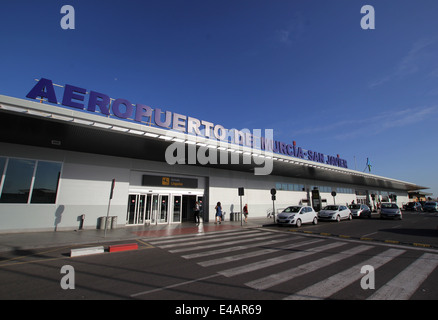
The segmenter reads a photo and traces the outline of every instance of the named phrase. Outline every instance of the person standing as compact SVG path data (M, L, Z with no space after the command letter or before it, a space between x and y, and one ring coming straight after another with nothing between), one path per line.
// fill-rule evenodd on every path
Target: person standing
M243 211L245 218L245 223L247 223L248 211L248 206L246 203L243 209Z
M219 217L219 224L221 224L222 216L222 210L221 203L219 202L217 202L217 204L215 208L216 210L215 224L217 224L217 221Z

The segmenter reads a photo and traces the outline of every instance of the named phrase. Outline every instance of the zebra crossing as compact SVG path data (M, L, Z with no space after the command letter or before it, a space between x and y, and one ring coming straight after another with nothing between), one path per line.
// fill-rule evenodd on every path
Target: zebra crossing
M344 299L363 299L378 300L409 299L421 289L423 283L438 279L438 253L411 250L405 247L388 246L369 243L278 232L262 229L238 229L208 234L195 234L143 240L156 247L181 257L209 270L215 275L233 279L237 283L241 283L244 287L258 291L280 294L283 300L302 300L339 298ZM361 280L364 276L360 269L366 265L372 267L379 280L374 289L361 289ZM432 293L436 300L438 290Z

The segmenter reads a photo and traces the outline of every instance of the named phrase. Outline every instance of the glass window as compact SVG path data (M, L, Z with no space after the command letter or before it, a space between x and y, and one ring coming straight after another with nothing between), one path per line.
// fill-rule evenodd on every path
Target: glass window
M37 167L35 176L35 180L32 192L31 203L55 203L56 199L58 184L61 171L61 163L47 162L43 161L39 161Z
M2 157L0 157L0 193L2 189L2 182L4 169L6 162L6 158Z
M0 157L0 181L1 183L1 179L3 174L4 167L6 162L6 158L2 157Z
M6 174L3 186L2 193L0 197L0 203L27 203L28 201L31 184L32 179L36 161L33 160L17 159L10 158L6 170Z

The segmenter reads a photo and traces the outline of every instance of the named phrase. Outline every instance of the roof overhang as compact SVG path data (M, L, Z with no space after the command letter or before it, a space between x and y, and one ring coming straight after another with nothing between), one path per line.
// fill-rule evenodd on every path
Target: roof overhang
M306 160L222 142L215 140L163 129L149 125L120 120L113 118L43 103L9 97L0 95L0 141L4 142L75 151L164 162L166 151L170 145L183 147L186 152L183 156L186 165L201 165L214 168L254 173L265 166L268 162L272 163L272 175L308 179L346 184L358 185L368 189L382 190L383 189L408 191L426 189L426 187L407 182ZM217 161L201 162L191 154L194 150L201 152L208 157L212 153L217 152Z

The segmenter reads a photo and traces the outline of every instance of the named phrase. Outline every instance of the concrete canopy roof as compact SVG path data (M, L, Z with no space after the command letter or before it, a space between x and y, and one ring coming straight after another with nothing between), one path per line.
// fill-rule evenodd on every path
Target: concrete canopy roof
M254 172L260 162L254 161L254 157L263 156L265 161L273 161L272 175L324 181L342 184L349 184L362 186L367 189L413 191L427 188L412 183L347 169L295 158L228 144L222 144L212 140L175 132L142 124L117 119L52 105L0 95L0 141L5 142L74 151L165 162L165 152L169 145L178 141L187 149L190 144L198 149L203 148L204 155L209 153L205 148L229 154L225 156L230 159L231 155L240 159L232 164L215 164L209 163L204 165L214 168L247 172ZM185 161L188 162L188 152L185 152ZM202 165L198 163L190 165Z

